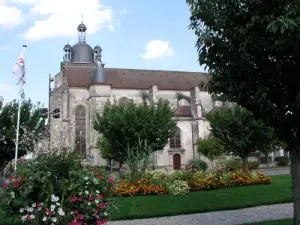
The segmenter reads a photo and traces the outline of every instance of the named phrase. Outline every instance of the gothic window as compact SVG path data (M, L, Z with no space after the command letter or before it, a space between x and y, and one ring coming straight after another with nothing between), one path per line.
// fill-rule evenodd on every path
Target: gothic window
M81 106L77 106L75 112L75 142L76 150L82 157L86 158L86 111L84 106L80 105Z
M170 148L173 149L180 149L181 147L181 131L177 126L177 129L174 135L171 137L170 142Z
M120 105L124 105L129 103L131 101L127 98L125 97L121 97L123 98L119 99L118 104Z

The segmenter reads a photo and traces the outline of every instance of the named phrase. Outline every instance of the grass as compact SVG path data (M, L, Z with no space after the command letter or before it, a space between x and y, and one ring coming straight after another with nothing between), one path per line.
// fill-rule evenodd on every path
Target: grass
M246 224L243 225L292 225L292 220L288 219L284 220L268 221L256 223Z
M148 196L126 197L116 198L116 203L118 208L112 215L113 220L145 218L197 213L215 211L236 209L257 206L292 202L291 183L291 175L279 175L272 177L272 184L223 189L201 192L193 192L183 196L171 196L167 195L157 196Z

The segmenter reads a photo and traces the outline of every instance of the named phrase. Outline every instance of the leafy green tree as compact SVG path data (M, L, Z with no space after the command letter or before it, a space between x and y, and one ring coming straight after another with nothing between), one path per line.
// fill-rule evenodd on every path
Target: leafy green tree
M24 156L28 152L34 151L37 144L39 140L43 137L45 129L45 118L43 109L40 103L33 104L30 99L22 102L20 114L19 144L18 157ZM15 156L15 148L16 130L17 120L18 104L15 100L6 104L3 103L3 99L1 99L0 110L0 173L3 177L3 170L7 163L12 160Z
M96 112L96 117L94 123L94 129L98 131L108 142L111 146L113 158L121 164L128 160L127 148L134 148L139 145L140 142L147 143L147 149L145 150L151 149L152 152L163 149L169 138L176 132L176 122L172 119L173 115L173 112L168 102L164 100L160 100L156 105L148 105L144 103L140 104L137 104L132 101L125 104L120 104L107 102L107 103L104 107L102 114Z
M98 139L97 144L99 148L101 157L106 160L107 160L108 164L110 168L110 171L112 168L112 162L116 156L114 156L114 152L112 150L111 146L107 140L103 137L102 137Z
M212 135L211 135L206 139L200 139L197 144L197 151L206 157L211 161L213 168L213 163L216 158L222 155L223 152L224 154L224 150L220 144L217 138L216 138Z
M191 13L190 26L198 38L197 43L200 64L208 66L212 78L209 86L210 92L224 95L228 101L235 102L249 110L258 118L262 118L264 122L274 128L279 139L287 143L290 154L293 192L294 200L294 225L300 225L300 132L300 78L297 74L300 68L300 35L299 28L300 2L287 0L258 1L254 0L236 0L232 1L214 0L187 0Z
M267 140L272 141L272 129L267 126L260 120L255 119L252 113L243 108L239 106L235 106L233 107L220 109L212 112L207 115L207 118L210 123L212 135L216 138L224 149L233 154L242 158L243 162L243 168L246 169L248 168L248 157L250 153L260 149L267 145Z

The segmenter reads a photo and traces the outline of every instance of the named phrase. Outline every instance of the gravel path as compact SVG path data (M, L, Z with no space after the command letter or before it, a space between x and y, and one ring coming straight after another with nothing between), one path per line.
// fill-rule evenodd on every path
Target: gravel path
M257 222L269 220L274 220L292 218L293 212L292 208L292 204L288 203L289 204L282 204L241 209L237 210L224 211L204 213L195 214L187 215L183 215L168 217L145 219L122 221L113 221L108 223L108 225L235 225L247 223Z

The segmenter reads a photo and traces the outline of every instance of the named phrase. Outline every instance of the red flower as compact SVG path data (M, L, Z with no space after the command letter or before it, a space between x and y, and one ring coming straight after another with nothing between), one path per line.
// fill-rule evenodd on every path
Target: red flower
M20 177L16 179L18 180L16 181L21 182L23 178L21 177Z
M98 172L94 170L94 172L93 170L94 175L99 175L99 173Z
M97 225L103 225L101 221L102 220L97 220Z
M8 182L6 181L3 183L3 187L6 188L8 186Z
M104 196L100 195L97 195L98 198L102 198Z
M109 178L109 183L113 183L113 182L112 178Z
M79 197L78 200L82 202L83 201L83 197Z
M91 194L91 196L88 197L90 198L87 198L91 201L95 199L94 198Z
M78 213L78 210L74 210L73 213L76 214Z
M73 196L75 197L72 197L71 201L74 202L78 201L77 200L77 197Z
M42 206L44 204L41 202L40 201L37 205L38 208Z
M80 215L79 218L81 220L83 220L84 219L84 215Z
M12 175L14 174L10 175L10 179L14 179L14 175Z
M18 188L19 186L19 182L14 182L13 186L14 188Z
M99 205L99 208L102 209L106 206L105 205L102 201Z
M96 209L93 210L93 211L96 216L98 214L98 210Z
M98 175L97 177L99 180L102 179L102 176Z
M32 219L31 215L30 217L29 215L27 218L28 221L31 221Z

